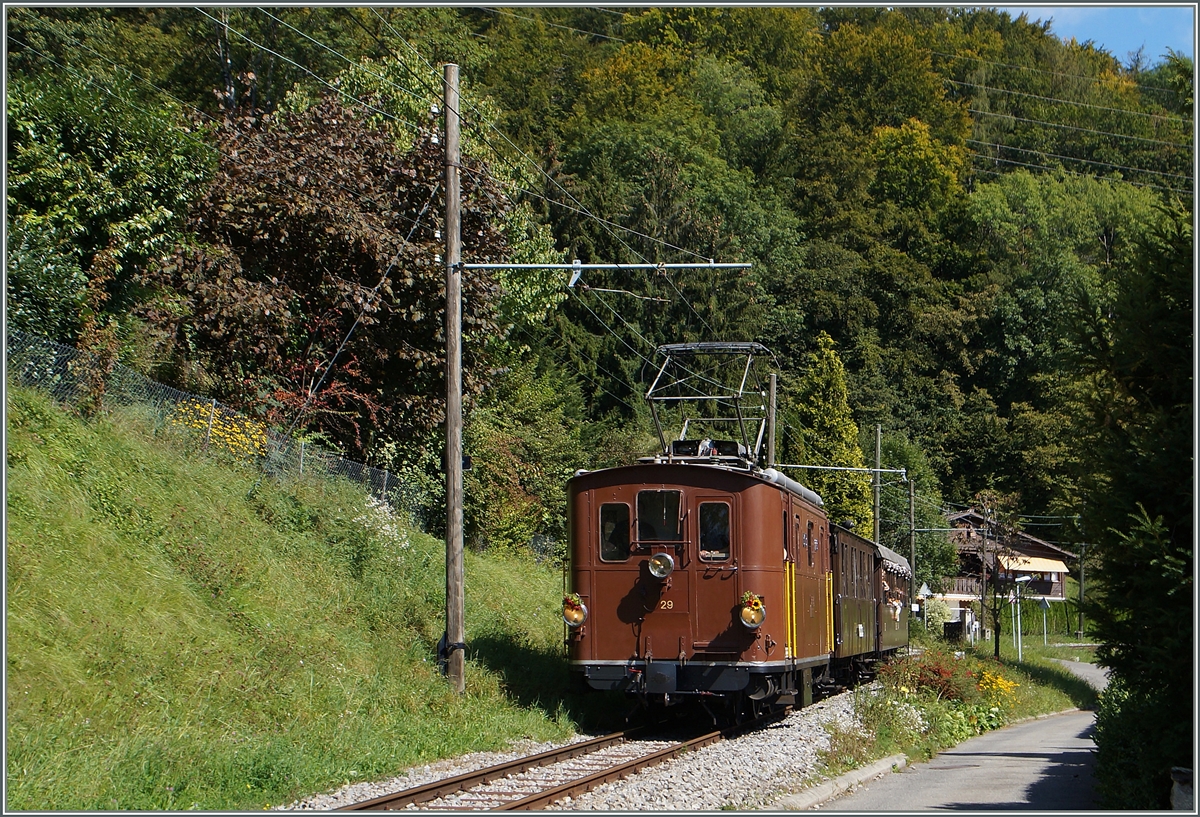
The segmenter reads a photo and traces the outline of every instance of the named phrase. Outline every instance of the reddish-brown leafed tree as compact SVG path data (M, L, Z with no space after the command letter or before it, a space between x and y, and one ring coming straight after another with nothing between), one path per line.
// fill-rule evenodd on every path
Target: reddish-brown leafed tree
M287 427L303 408L299 427L324 432L348 452L377 462L383 443L421 440L444 418L444 242L444 149L426 132L409 151L400 151L386 133L363 122L364 116L329 98L303 114L243 112L227 117L216 133L221 163L211 187L189 216L190 241L145 276L156 294L139 310L159 342L160 372L186 387L203 385L212 396ZM511 205L500 188L481 167L462 174L464 257L474 261L504 261L508 248L498 227ZM468 398L486 386L488 371L483 340L501 330L494 317L499 290L491 276L474 272L463 276L464 391ZM333 355L354 326L351 338L326 374Z

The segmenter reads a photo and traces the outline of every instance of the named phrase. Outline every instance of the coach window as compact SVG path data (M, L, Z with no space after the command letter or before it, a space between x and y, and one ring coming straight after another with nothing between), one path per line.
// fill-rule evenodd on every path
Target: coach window
M807 530L805 539L806 543L808 560L808 565L811 567L814 563L813 555L815 544L813 537L814 535L814 526L812 521L810 520L807 526Z
M680 504L681 492L676 490L646 490L638 492L637 505L637 541L680 541L682 538L680 514Z
M699 556L702 561L723 561L728 559L730 555L730 506L723 502L706 502L699 505Z
M626 503L606 503L601 506L600 515L600 529L601 533L600 556L602 561L624 561L629 558L630 508Z

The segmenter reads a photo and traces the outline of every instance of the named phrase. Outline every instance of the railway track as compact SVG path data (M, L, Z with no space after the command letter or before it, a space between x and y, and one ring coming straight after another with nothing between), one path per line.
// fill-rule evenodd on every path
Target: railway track
M787 715L785 710L738 726L715 731L678 741L634 737L646 731L644 727L623 731L581 742L342 807L345 811L419 809L457 811L490 810L537 810L562 799L579 795L605 783L615 781L675 757L776 721Z

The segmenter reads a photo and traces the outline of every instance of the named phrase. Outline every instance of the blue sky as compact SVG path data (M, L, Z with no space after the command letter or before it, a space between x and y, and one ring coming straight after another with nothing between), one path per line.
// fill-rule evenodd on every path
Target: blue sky
M1090 40L1125 64L1129 54L1144 45L1147 65L1159 63L1169 47L1194 59L1195 53L1195 6L1173 6L1141 4L1121 6L1078 5L1048 6L1013 6L995 7L1017 18L1023 11L1032 22L1051 20L1050 32L1062 39L1074 38L1081 43Z

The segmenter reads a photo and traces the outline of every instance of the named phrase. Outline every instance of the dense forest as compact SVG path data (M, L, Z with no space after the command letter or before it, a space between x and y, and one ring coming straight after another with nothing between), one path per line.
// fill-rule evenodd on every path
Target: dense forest
M1058 520L1031 532L1072 549L1086 541L1099 584L1090 613L1115 680L1100 720L1101 762L1128 782L1107 792L1115 808L1161 801L1166 770L1191 761L1192 665L1194 61L1182 55L1118 55L1055 36L1048 24L985 9L921 8L91 8L8 8L6 326L47 335L181 388L211 396L396 473L422 488L429 509L441 503L444 263L440 64L459 63L463 78L464 261L478 263L749 261L750 269L591 271L571 288L560 271L472 270L464 281L468 541L477 548L520 549L563 540L564 482L576 468L620 464L655 447L643 398L662 342L756 340L774 351L781 392L781 448L790 462L863 466L881 426L884 468L904 468L917 485L919 528L938 528L942 507L998 496L1019 524ZM843 517L871 524L866 483L815 472L806 478ZM880 523L885 543L908 536L907 485L884 484ZM954 565L943 538L921 535L919 577L934 583ZM1127 740L1150 721L1156 745Z

